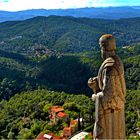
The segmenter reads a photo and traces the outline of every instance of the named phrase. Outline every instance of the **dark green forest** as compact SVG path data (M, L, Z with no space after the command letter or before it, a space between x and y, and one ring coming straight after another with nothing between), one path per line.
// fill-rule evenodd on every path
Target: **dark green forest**
M98 39L102 34L107 33L114 34L117 39L118 46L125 46L127 45L139 43L140 29L140 18L134 18L114 20L94 19L82 18L66 17L54 16L50 16L48 17L37 17L23 21L9 21L1 23L0 24L0 43L1 47L0 48L4 50L18 52L28 54L30 54L36 46L40 45L46 47L44 48L52 49L58 51L62 53L67 52L79 52L88 51L98 47Z
M100 52L97 50L93 50L89 52L70 54L57 55L50 56L46 56L46 54L41 54L37 57L33 55L31 56L25 56L20 54L9 52L4 51L0 51L0 83L1 87L0 92L0 100L5 99L7 100L16 93L24 91L37 89L38 87L48 89L48 90L63 91L67 93L73 93L78 94L82 93L91 96L92 92L87 85L87 80L91 77L96 76L100 65L102 61L100 57ZM135 46L130 46L123 48L118 48L118 54L122 59L124 63L125 70L125 74L127 89L136 90L140 89L140 82L139 84L140 74L139 76L140 70L139 68L140 64L140 57L139 52L140 44Z
M59 135L59 134L63 128L63 127L67 125L64 121L58 123L60 124L49 125L49 119L48 110L50 106L55 105L60 105L64 107L66 112L69 113L71 119L75 119L80 115L84 120L83 130L90 131L88 130L92 131L93 127L92 124L94 124L94 104L92 100L88 97L82 94L81 95L67 94L63 92L58 92L43 90L39 90L39 89L32 92L30 91L17 94L8 101L4 100L3 99L0 103L0 109L1 107L0 114L0 138L11 139L34 139L41 132L47 133L52 132L53 132ZM128 102L126 104L126 124L127 136L128 136L132 133L136 133L136 128L140 126L140 121L138 117L138 112L140 109L139 105L140 95L139 97L140 91L132 90L134 91L128 91L127 94L127 98L126 98Z
M40 132L52 132L59 133L59 131L64 128L62 127L67 124L64 122L59 122L59 124L51 125L49 123L49 119L48 110L50 106L55 105L60 105L64 107L66 112L70 113L70 118L76 119L80 113L80 116L85 118L85 122L84 126L90 126L90 123L93 122L93 111L94 107L93 103L90 98L89 98L84 95L80 95L66 94L62 92L60 93L52 91L42 90L37 90L33 92L25 92L20 94L16 94L15 96L11 98L9 102L7 102L3 100L0 104L1 111L0 112L0 128L2 131L0 132L1 136L1 138L9 138L28 139L26 138L34 139L39 133Z
M113 33L117 38L118 47L117 48L117 53L121 58L124 64L127 89L126 106L126 124L127 136L136 135L137 129L140 128L140 108L139 104L140 98L140 46L139 42L140 26L140 18L130 19L110 20L64 17L51 16L47 18L43 17L38 17L23 21L16 21L0 23L0 139L21 139L19 138L27 139L33 139L41 132L54 132L58 134L58 136L62 129L56 125L52 126L49 125L48 112L49 107L53 105L62 105L70 115L71 119L78 118L79 115L86 120L82 129L91 131L93 127L92 125L94 121L94 104L91 100L92 91L87 87L87 82L90 77L96 76L100 65L102 62L100 55L100 51L98 47L98 39L101 34L106 33ZM65 122L60 122L61 126L65 126Z

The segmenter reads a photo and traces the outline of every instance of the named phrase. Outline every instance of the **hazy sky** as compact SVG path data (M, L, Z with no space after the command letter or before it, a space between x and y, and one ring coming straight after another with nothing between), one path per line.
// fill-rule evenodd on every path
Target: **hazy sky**
M56 9L63 8L61 9L72 8L89 7L97 7L114 6L140 6L140 0L0 0L0 10L12 11L16 11L28 9L37 9L41 8L48 9Z

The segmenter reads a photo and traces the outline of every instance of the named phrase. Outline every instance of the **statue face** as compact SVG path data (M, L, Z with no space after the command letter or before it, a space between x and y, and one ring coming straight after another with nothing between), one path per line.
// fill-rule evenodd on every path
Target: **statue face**
M101 40L99 40L100 49L101 48L103 48L105 44L106 43Z
M115 39L107 40L108 41L102 40L102 37L99 41L100 48L102 49L106 49L106 51L112 51L116 49L116 44Z
M101 58L104 59L105 59L105 55L106 57L105 53L106 54L105 52L106 51L101 48Z
M99 43L101 50L101 57L103 60L105 56L105 52L104 47L103 49L104 44L100 38Z
M115 55L116 43L115 38L111 35L104 35L99 39L99 43L101 51L101 55L102 59L106 59L107 57L114 56Z

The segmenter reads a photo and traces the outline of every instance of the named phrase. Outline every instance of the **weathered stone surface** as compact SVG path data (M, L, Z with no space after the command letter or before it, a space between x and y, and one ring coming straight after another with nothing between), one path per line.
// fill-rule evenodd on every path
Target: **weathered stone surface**
M100 46L101 50L101 55L104 61L101 66L99 70L98 75L97 77L91 78L88 80L88 84L90 88L94 91L94 94L92 95L92 99L95 100L95 116L94 137L96 139L125 139L125 124L124 107L125 101L126 89L124 75L124 70L123 65L119 57L115 54L116 44L115 38L111 35L110 34L106 34L101 37L99 41Z

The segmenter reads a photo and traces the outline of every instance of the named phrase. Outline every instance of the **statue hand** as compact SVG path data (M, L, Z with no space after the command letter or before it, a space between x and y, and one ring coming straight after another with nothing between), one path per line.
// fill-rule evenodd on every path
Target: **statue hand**
M96 94L92 94L92 100L95 101L97 99L95 98L103 97L103 92L100 92Z
M92 100L95 101L97 96L96 94L92 94Z
M98 95L96 96L103 97L103 92L100 92L96 94Z
M93 77L95 78L89 78L88 82L88 86L92 89L96 89L97 85L97 77Z

